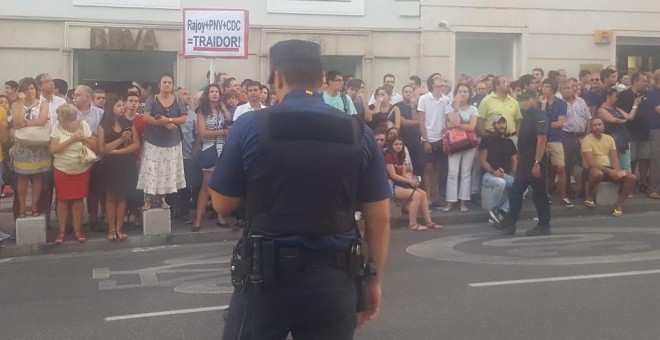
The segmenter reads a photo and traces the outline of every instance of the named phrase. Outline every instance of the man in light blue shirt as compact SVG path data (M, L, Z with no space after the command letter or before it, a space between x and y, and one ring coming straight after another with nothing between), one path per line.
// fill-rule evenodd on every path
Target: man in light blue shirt
M352 100L343 90L344 84L343 75L337 71L329 71L326 75L327 88L323 95L324 102L329 105L349 115L356 115L357 111Z

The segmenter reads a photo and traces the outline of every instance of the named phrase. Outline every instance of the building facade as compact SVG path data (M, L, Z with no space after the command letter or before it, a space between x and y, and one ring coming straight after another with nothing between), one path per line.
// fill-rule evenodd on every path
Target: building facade
M371 89L379 85L385 72L397 75L399 87L412 74L423 76L438 71L452 80L458 74L477 75L490 73L520 76L535 67L546 69L564 69L573 77L583 68L596 69L613 63L623 70L651 70L660 66L660 7L655 0L637 0L626 4L625 9L614 0L560 0L544 3L521 0L502 0L495 2L483 0L275 0L214 1L202 0L26 0L7 3L0 17L0 31L4 32L0 44L0 79L7 80L48 72L73 84L113 87L135 80L154 81L164 72L174 73L178 85L198 88L202 86L210 63L208 59L184 58L182 52L182 8L235 8L248 10L251 17L248 59L215 59L213 68L240 78L268 79L268 50L275 42L293 38L317 41L322 47L325 66L364 79Z

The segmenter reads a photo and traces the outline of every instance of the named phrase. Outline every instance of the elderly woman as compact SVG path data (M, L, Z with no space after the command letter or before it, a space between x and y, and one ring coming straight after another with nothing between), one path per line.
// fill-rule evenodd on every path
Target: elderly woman
M144 135L144 146L138 180L137 188L144 191L145 199L144 210L150 209L154 203L164 209L169 209L169 205L165 201L165 195L175 193L186 186L183 162L180 125L185 124L187 112L186 104L179 102L173 91L173 77L169 75L162 75L159 80L159 92L155 95L148 97L144 107L144 121L147 126Z
M90 169L93 163L84 161L83 153L96 150L96 139L92 137L92 131L86 122L79 119L76 107L70 104L59 106L57 113L58 126L52 130L50 146L50 150L54 157L54 167L53 174L57 200L57 210L58 232L54 242L59 245L64 242L66 227L70 209L72 214L71 219L73 224L74 238L81 243L87 240L81 231L83 215L83 199L88 196L90 173Z
M51 158L47 143L32 143L28 141L21 141L17 139L15 144L10 151L15 171L18 176L17 190L18 200L18 217L25 217L28 183L31 183L32 200L31 209L31 214L36 217L40 212L38 206L40 196L42 191L43 175L51 169ZM29 127L44 127L48 123L49 117L48 105L41 105L37 89L38 85L33 78L23 78L19 83L18 101L11 106L13 128L17 130Z

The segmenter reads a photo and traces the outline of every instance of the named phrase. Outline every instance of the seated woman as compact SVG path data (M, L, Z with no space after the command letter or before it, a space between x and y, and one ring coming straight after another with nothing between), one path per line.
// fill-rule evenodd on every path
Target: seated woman
M386 168L392 189L393 197L400 200L405 200L410 202L409 213L409 229L419 231L431 229L439 229L443 227L431 221L428 202L426 193L419 188L420 182L411 177L411 172L407 171L404 164L405 160L404 146L402 139L397 136L388 140L385 156ZM424 219L424 225L417 224L418 214L420 208Z
M83 243L86 239L81 230L83 215L83 200L88 194L91 163L82 161L82 149L87 148L95 152L97 146L88 123L78 118L77 108L70 104L60 106L56 111L58 123L57 127L52 130L50 146L50 151L54 157L54 182L57 198L57 211L58 233L54 242L59 245L64 242L67 223L70 210L75 240Z

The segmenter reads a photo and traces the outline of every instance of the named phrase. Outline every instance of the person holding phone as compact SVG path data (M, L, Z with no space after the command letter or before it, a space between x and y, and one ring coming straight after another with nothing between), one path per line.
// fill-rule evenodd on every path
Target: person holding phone
M137 171L136 166L136 152L140 147L140 140L136 132L132 127L132 122L127 119L124 114L126 108L125 101L116 95L108 94L106 100L105 112L98 130L98 149L104 156L104 161L102 167L102 175L106 198L105 208L108 225L108 231L107 236L108 240L123 240L127 238L126 234L122 232L127 208L127 197L135 187Z

